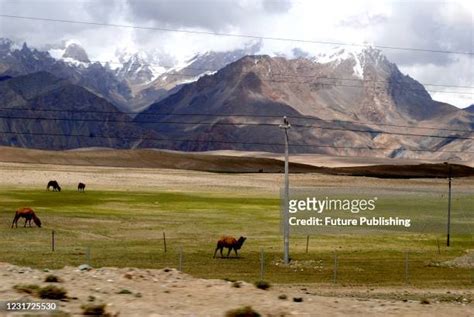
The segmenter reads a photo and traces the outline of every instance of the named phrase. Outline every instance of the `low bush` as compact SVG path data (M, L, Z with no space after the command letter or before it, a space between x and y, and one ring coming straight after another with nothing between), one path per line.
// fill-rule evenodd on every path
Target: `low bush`
M36 295L38 291L40 288L40 286L33 284L18 284L13 287L16 291L17 291L21 293L25 293L29 294Z
M46 275L45 282L53 283L57 283L61 282L61 279L55 275L51 274L47 276Z
M260 289L265 290L269 289L271 286L269 282L263 281L257 281L255 284L256 287Z
M261 315L257 312L253 310L250 306L244 306L246 307L239 308L232 310L226 312L225 316L228 317L260 317Z
M108 317L111 315L108 313L106 313L105 304L86 304L88 305L83 305L81 306L82 310L82 314L84 315L93 316L97 316Z
M240 288L242 285L243 284L239 281L236 281L232 283L232 287L236 288Z
M116 294L131 294L133 293L129 290L127 289L123 289L121 290Z
M48 285L50 286L43 287L38 290L38 296L43 299L52 299L57 300L66 299L67 297L67 292L64 288L55 286L53 285Z

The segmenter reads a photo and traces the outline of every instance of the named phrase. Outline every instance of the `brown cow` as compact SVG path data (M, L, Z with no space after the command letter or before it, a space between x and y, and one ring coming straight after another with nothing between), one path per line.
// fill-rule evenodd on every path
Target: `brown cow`
M221 257L223 257L223 250L224 248L228 248L228 252L227 256L228 258L230 254L232 249L234 249L234 251L237 257L238 257L238 255L237 250L241 249L242 246L246 239L246 237L242 237L242 236L237 240L233 237L228 236L224 236L220 238L221 239L217 242L217 246L214 253L214 259L216 256L217 250L220 250Z

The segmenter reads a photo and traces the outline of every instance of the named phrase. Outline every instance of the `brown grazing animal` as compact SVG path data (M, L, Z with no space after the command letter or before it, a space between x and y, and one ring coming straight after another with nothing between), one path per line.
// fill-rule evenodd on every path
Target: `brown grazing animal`
M78 191L80 191L84 192L85 190L86 185L85 184L80 182L78 185Z
M217 246L214 253L214 259L216 256L217 250L220 250L221 257L223 257L223 250L224 248L228 248L228 252L227 257L230 255L232 248L238 258L238 255L237 250L241 249L242 246L246 239L246 237L242 237L242 236L237 240L233 237L228 236L224 236L217 242Z
M53 180L52 180L48 182L47 187L47 191L49 191L49 188L52 187L53 189L53 191L57 191L59 192L61 191L61 187L59 185L57 181Z
M15 227L14 226L14 224L17 228L17 223L20 218L25 218L25 222L24 226L25 228L28 222L31 228L31 220L33 220L36 225L41 228L41 222L40 220L36 215L32 208L21 208L16 211L15 216L13 220L11 228Z

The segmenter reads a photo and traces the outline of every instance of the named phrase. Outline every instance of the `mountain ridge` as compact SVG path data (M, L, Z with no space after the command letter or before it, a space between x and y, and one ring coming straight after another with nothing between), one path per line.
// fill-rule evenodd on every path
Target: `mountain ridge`
M108 109L117 116L125 115L129 129L136 140L123 143L108 140L91 144L42 144L46 147L71 148L75 146L152 147L186 151L233 150L278 152L283 151L281 130L277 128L283 115L289 116L294 126L290 131L291 153L319 153L323 154L404 158L466 158L473 147L472 141L459 138L473 136L474 114L471 107L461 110L451 105L433 100L423 85L403 73L378 50L370 47L357 50L337 49L331 54L312 56L301 54L297 58L263 55L246 55L261 50L258 45L231 52L209 52L197 55L180 65L166 70L144 69L146 57L136 53L123 55L123 68L112 69L109 65L88 61L87 53L77 44L69 44L70 55L60 50L55 59L47 52L29 48L26 43L20 47L11 41L0 38L0 82L5 89L3 105L23 104L28 107L34 107L29 95L37 101L44 89L45 98L41 99L43 110L49 105L54 108L59 100L74 109L80 106L77 100L83 100L92 110L93 102ZM125 134L114 130L120 128L111 124L109 134L126 138ZM132 121L130 109L142 110ZM18 77L22 87L13 87ZM416 135L399 135L402 130ZM23 140L18 146L32 146ZM54 93L60 95L62 99L53 98ZM76 119L81 120L89 116L85 114ZM440 137L424 137L432 134ZM148 105L149 100L158 101ZM102 117L93 118L104 121Z
M398 136L394 127L390 134L379 133L379 124L398 125L408 125L417 134L420 130L417 126L437 122L440 128L470 129L474 119L456 107L434 101L420 84L401 73L395 65L386 61L378 65L369 64L364 69L364 74L370 78L359 85L346 85L338 79L353 73L354 63L348 59L336 64L318 64L306 59L287 60L279 57L259 56L247 56L226 66L215 74L201 77L198 81L187 85L170 97L151 106L135 118L135 122L145 122L151 118L174 122L181 120L180 114L192 113L221 115L210 122L204 122L205 117L194 116L195 122L188 122L186 126L164 126L154 123L144 124L147 128L179 138L185 136L190 129L198 140L204 140L210 138L218 144L227 140L247 145L219 145L203 142L199 145L192 145L191 150L199 151L208 149L258 150L262 143L281 143L280 132L264 126L264 122L258 115L289 116L309 116L313 118L294 122L300 125L313 124L317 120L320 131L298 129L291 132L292 139L299 141L297 147L290 147L290 151L297 153L349 154L357 155L358 150L349 148L360 147L367 152L372 148L388 149L378 154L390 157L417 157L421 154L412 154L408 149L419 147L420 142L424 149L450 147L473 147L469 141L459 141L455 137L444 143L438 139L426 137L410 138ZM247 114L250 125L240 122L232 114ZM175 145L177 150L190 150L190 145L185 142ZM281 146L267 146L266 151L282 151ZM281 80L274 74L285 74L286 78ZM300 82L296 78L305 77L306 82ZM354 128L367 132L353 133ZM373 82L385 82L376 87ZM356 124L362 120L367 124ZM262 122L262 127L254 126ZM260 144L256 147L251 143Z
M0 144L10 146L60 150L84 147L103 146L118 148L135 148L142 142L146 143L146 138L150 133L133 124L129 117L118 110L115 106L84 88L64 79L58 78L47 72L38 72L13 78L0 82L0 132ZM156 134L152 134L156 139Z

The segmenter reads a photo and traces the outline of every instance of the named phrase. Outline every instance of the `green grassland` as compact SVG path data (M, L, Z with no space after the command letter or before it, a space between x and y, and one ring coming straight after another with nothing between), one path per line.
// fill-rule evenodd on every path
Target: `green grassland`
M264 279L274 283L334 283L334 258L336 253L338 262L337 283L345 285L403 285L407 283L420 287L472 287L474 282L473 269L443 267L437 264L461 255L468 249L474 248L472 235L474 196L468 193L458 194L453 202L453 226L452 247L446 248L443 229L438 228L446 219L446 198L439 194L427 192L401 192L386 198L380 212L384 215L400 209L415 219L423 219L427 224L416 232L349 232L314 234L310 236L309 250L306 254L306 235L291 236L291 249L292 266L281 265L282 242L280 231L280 200L277 196L253 197L232 196L228 193L195 193L160 191L88 191L84 193L65 190L59 193L36 189L1 188L0 195L0 261L41 268L58 268L68 265L78 265L89 261L93 267L112 266L149 268L178 267L180 249L182 252L182 270L195 276L206 278L227 278L252 282L260 279L260 251L264 250L265 269ZM241 257L228 259L212 258L217 239L224 234L237 236L244 235L249 238L240 251ZM42 228L24 228L22 219L17 230L10 228L15 209L24 206L33 207L44 224ZM56 251L51 250L51 231L55 231ZM167 253L164 252L163 231L167 239ZM408 252L409 263L407 281L405 261Z

